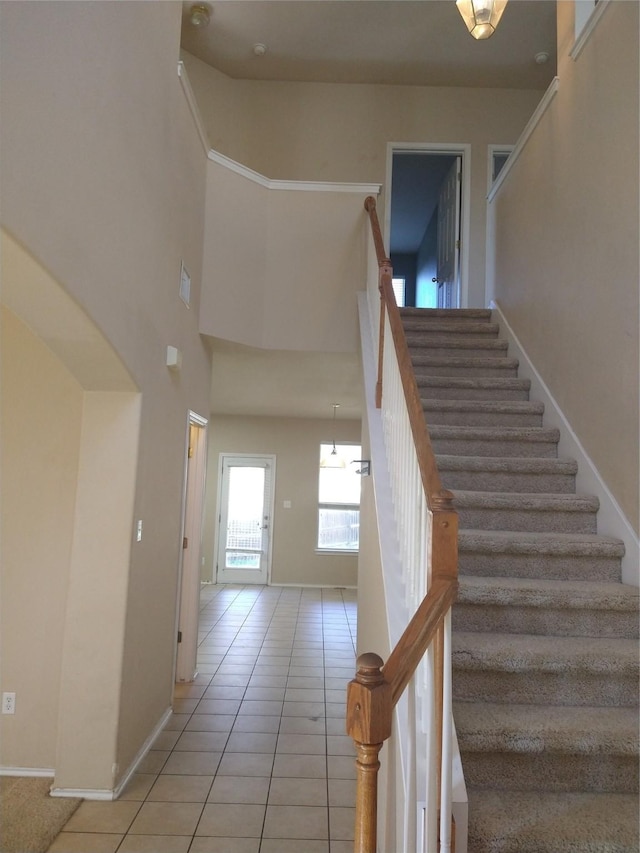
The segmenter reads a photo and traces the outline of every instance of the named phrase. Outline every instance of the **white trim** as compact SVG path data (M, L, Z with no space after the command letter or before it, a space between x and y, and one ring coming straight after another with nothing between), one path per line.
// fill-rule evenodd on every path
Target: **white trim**
M487 197L490 202L493 201L504 181L522 152L528 140L550 105L558 90L559 86L559 77L554 77L542 98L514 146L512 152L496 180L493 184L489 192Z
M55 770L51 768L40 768L20 767L2 766L0 769L0 776L29 777L33 777L54 778L55 774Z
M460 288L459 299L461 308L468 307L471 219L471 143L414 143L388 142L386 162L386 192L383 229L385 246L391 253L390 242L393 151L414 151L421 154L460 156L462 161L461 166L462 172L460 234Z
M290 191L305 191L351 193L367 195L379 195L381 191L381 184L373 183L354 183L278 180L272 180L211 148L195 95L191 86L185 65L183 61L179 61L177 65L178 74L183 90L201 141L208 159L268 189Z
M273 556L273 544L276 506L275 502L277 454L222 451L218 455L217 491L215 515L219 516L215 528L215 536L214 541L212 575L214 579L213 583L217 585L239 584L250 585L271 585L271 579ZM269 539L266 578L264 583L255 583L251 581L243 581L219 580L220 528L221 530L224 465L228 459L266 460L265 470L271 467L269 479L269 507L270 511L269 524Z
M351 555L357 557L359 553L359 549L324 549L316 548L314 552L317 555L325 555L336 556ZM357 506L359 510L359 505L357 505Z
M186 68L183 62L179 61L177 65L177 70L179 78L199 136L206 154L210 151L210 146L207 135L187 73Z
M489 144L488 147L487 172L487 192L489 192L494 182L493 173L493 168L495 155L500 154L506 154L508 158L512 153L514 149L514 144L507 144L503 145L495 144ZM506 165L506 160L503 168L504 169ZM496 181L498 176L496 176Z
M208 159L268 189L275 190L355 193L367 195L378 195L381 190L381 184L325 182L281 180L272 180L226 156L212 149L208 153Z
M509 342L509 353L520 360L519 376L530 379L532 394L545 405L545 425L559 428L561 436L557 451L564 456L574 458L578 463L578 473L576 477L576 487L579 492L596 495L599 500L598 529L602 534L623 540L626 551L622 561L622 582L636 586L640 585L638 570L640 563L640 540L565 416L513 330L506 319L498 303L492 300L490 306L497 314L502 332Z
M79 789L51 787L50 796L59 798L76 797L82 798L87 800L106 801L116 800L120 795L140 764L152 747L154 742L170 718L173 712L171 707L169 707L149 735L119 783L113 790L105 789Z
M610 0L598 0L592 12L575 41L569 55L572 60L576 61L598 24L606 10L612 4Z
M268 585L273 587L302 588L325 589L341 590L350 589L357 590L357 585L349 585L341 584L343 585L329 584L313 584L291 583L272 583Z

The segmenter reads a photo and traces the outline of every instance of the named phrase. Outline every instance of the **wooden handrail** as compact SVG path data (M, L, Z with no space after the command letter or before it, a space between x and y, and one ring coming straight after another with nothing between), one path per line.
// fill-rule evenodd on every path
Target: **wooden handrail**
M436 658L435 677L437 739L441 745L443 727L442 686L443 624L457 593L457 545L458 517L453 505L453 495L442 486L426 424L424 413L400 314L392 287L392 265L385 251L374 198L369 196L364 203L371 225L379 271L380 319L376 405L380 408L382 401L382 365L384 353L385 314L388 318L400 375L426 503L432 514L431 567L427 593L386 662L371 652L358 657L356 676L347 690L347 732L355 741L357 779L355 853L376 853L378 752L391 733L393 710L429 646L435 641Z

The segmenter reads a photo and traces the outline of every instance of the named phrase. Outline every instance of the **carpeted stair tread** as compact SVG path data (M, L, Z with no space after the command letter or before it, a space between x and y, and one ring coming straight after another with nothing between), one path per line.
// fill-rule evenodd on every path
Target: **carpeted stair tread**
M475 507L484 506L488 508L511 508L537 510L541 509L558 512L597 512L599 505L598 498L590 495L545 493L522 493L455 490L454 495L454 501L456 508Z
M534 401L490 401L456 400L421 398L422 407L425 412L436 410L454 412L477 413L520 414L531 414L542 415L544 411L544 404Z
M461 751L487 752L498 751L535 754L546 751L579 754L610 754L633 757L638 748L637 710L632 708L514 705L480 702L455 702L453 707L456 726Z
M453 635L452 641L454 668L458 670L492 670L512 673L529 671L562 673L581 671L601 675L615 673L638 676L638 642L633 639L607 638L592 638L585 644L585 638L469 632L456 631Z
M461 322L447 321L443 322L431 321L426 325L418 319L408 319L403 321L403 325L407 342L410 348L414 346L423 347L427 341L439 338L453 339L457 337L464 341L469 340L488 339L498 341L499 326L492 323L477 323L469 321ZM498 348L506 351L505 342L500 341Z
M434 425L428 429L431 439L446 438L457 438L490 440L507 442L512 441L549 442L558 442L560 437L558 428L532 427L484 427L462 426Z
M463 369L479 370L484 369L491 371L517 370L519 363L518 358L489 356L481 357L465 357L431 356L414 351L410 353L412 362L418 373L423 373L430 368L442 368L458 370Z
M410 329L405 329L405 339L410 350L414 349L420 351L431 348L450 350L457 350L476 349L490 353L494 351L507 355L508 343L502 339L485 334L452 334L449 329L443 328L427 335L420 331L414 331Z
M541 608L552 607L556 608L608 610L637 613L640 605L639 588L628 584L614 583L538 579L477 577L461 577L459 581L459 590L455 605L472 603L477 604L523 605Z
M474 308L458 309L426 309L407 306L399 308L399 312L402 318L420 318L426 322L431 320L440 321L449 319L459 323L462 320L468 319L476 322L481 321L490 322L492 315L491 309Z
M598 498L589 495L503 492L486 492L454 490L454 505L459 515L459 524L462 529L467 527L500 530L517 530L545 532L550 530L596 534L596 515L599 505Z
M553 579L467 576L460 576L458 596L452 612L452 626L456 631L557 636L627 638L639 638L638 588L614 582L569 581Z
M504 426L541 427L544 405L534 401L501 401L429 399L421 398L421 404L429 427L436 425L479 426Z
M484 457L472 456L468 457L456 455L438 454L436 460L439 472L454 471L483 471L497 473L528 473L546 475L544 474L560 473L574 476L577 472L577 463L574 459L533 457Z
M458 426L433 424L429 428L429 434L435 455L487 456L496 457L556 458L559 433L557 429L537 426L522 427L474 426Z
M419 389L428 391L430 395L451 399L511 399L528 400L531 380L507 377L466 377L444 376L422 374L415 377Z
M468 847L469 853L638 853L639 846L638 827L638 797L634 794L587 793L563 792L520 792L468 789L469 810L473 816L470 826Z
M492 531L473 529L463 529L458 533L459 549L467 551L475 550L496 553L511 553L553 555L608 556L621 558L625 551L623 542L619 539L600 535L550 532L542 533L532 533L524 531Z

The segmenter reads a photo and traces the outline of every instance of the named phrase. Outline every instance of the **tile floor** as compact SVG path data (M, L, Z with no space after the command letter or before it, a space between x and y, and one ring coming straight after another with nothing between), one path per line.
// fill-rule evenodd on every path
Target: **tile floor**
M194 683L176 687L173 715L120 798L113 802L84 801L49 848L50 853L352 853L355 786L354 752L351 739L345 734L346 685L355 672L356 599L354 590L228 585L202 587L200 612L199 675Z

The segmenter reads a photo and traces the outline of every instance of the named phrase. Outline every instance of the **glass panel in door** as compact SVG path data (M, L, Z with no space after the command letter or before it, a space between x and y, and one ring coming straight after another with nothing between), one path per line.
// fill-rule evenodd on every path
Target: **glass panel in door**
M217 567L217 578L219 582L246 583L266 583L268 576L269 537L270 527L270 496L271 466L266 460L224 457L222 471L221 508L219 520Z

